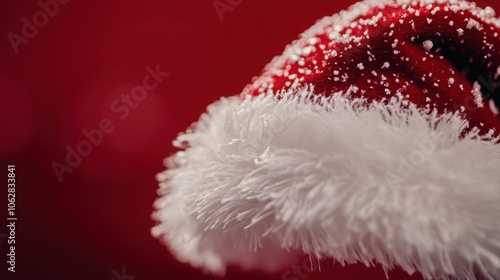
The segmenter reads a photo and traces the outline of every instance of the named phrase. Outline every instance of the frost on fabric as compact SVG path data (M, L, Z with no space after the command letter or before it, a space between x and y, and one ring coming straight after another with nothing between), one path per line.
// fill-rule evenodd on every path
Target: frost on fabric
M342 91L355 84L361 88L357 97L364 97L378 89L380 93L387 92L395 93L407 91L416 87L423 87L428 90L423 92L424 97L419 100L429 100L424 106L435 108L447 103L452 104L444 95L431 96L434 88L444 93L460 91L464 85L460 83L448 83L452 79L457 80L457 75L474 76L463 69L454 69L454 61L442 62L449 59L442 48L451 41L455 45L451 48L463 57L466 50L468 55L477 54L477 60L481 59L485 69L481 69L480 73L494 72L499 65L498 53L500 45L495 28L500 28L500 21L491 7L481 9L471 2L460 0L421 0L417 1L403 0L367 0L358 3L334 16L324 18L302 34L300 38L287 47L282 55L275 58L266 67L264 72L245 88L243 94L257 95L272 90L288 89L295 85L304 86L311 83L317 85L316 89L325 94ZM434 78L418 72L426 68L441 71ZM409 45L418 43L426 51L421 57L415 56L416 50ZM383 81L381 75L371 77L375 68L390 72ZM387 61L389 57L392 68L384 67L380 68L379 62ZM468 81L466 87L468 94L474 81ZM489 99L477 108L488 108ZM480 44L484 45L479 51L470 46ZM426 31L430 28L435 28L435 32ZM488 110L484 115L490 115L492 110ZM474 125L485 121L479 119Z
M347 93L336 94L328 98L315 95L311 87L274 95L268 94L243 99L224 98L212 105L191 130L179 136L175 143L181 150L166 161L168 169L157 176L161 183L154 217L158 223L152 233L165 242L179 259L220 274L231 264L271 270L288 265L294 261L286 251L300 251L318 258L331 257L343 264L359 262L370 265L377 261L388 271L398 265L410 273L421 272L426 279L476 279L473 272L481 272L488 279L498 279L500 275L500 194L498 170L500 163L500 146L489 135L480 136L477 129L465 130L468 123L457 114L438 115L434 110L419 109L401 97L394 97L370 104ZM412 172L401 171L401 158L409 158L421 148L419 143L433 147L421 164L413 166ZM387 172L400 176L399 180L388 180Z

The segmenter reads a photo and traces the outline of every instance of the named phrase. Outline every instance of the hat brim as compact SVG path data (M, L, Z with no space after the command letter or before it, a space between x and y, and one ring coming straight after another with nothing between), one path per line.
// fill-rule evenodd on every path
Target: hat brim
M331 257L343 263L380 263L384 269L392 269L396 264L409 273L420 272L426 278L443 279L453 275L458 279L475 279L474 271L495 279L500 278L500 153L499 140L491 135L482 135L457 113L443 113L419 108L400 97L370 103L350 95L356 89L326 97L315 95L312 86L256 96L224 98L210 106L207 113L173 143L181 150L166 160L167 170L158 175L160 187L154 218L158 223L152 233L163 240L179 259L216 273L224 273L227 265L234 264L249 268L278 270L296 260L285 252L298 250L316 257Z

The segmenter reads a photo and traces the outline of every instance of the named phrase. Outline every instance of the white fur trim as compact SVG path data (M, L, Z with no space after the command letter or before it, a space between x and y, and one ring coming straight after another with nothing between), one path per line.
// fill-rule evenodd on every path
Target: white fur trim
M462 279L476 279L474 272L480 271L491 279L500 279L500 146L492 136L480 136L477 129L467 130L468 123L456 113L439 114L434 111L420 109L399 97L369 104L363 99L349 98L351 92L335 95L330 98L314 96L313 89L307 88L277 95L269 94L244 98L224 98L213 104L195 125L174 142L182 150L166 160L167 170L158 175L160 187L154 218L160 223L153 229L153 234L165 242L179 259L217 273L223 273L228 264L271 270L281 269L296 259L294 254L285 254L287 250L299 250L317 257L332 257L342 263L361 262L369 265L375 260L388 270L398 265L411 274L417 270L429 279L447 279L450 275Z

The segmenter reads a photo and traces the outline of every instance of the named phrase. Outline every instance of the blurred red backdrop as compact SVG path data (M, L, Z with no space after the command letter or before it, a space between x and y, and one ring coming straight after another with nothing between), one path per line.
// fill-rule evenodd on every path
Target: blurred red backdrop
M152 204L156 197L155 174L163 169L162 159L175 151L170 144L177 134L195 121L208 105L220 97L238 94L265 65L299 34L321 17L333 14L356 1L227 0L209 1L55 1L41 0L60 4L47 7L51 14L43 17L41 3L34 1L3 1L0 5L0 107L0 142L1 174L7 174L7 164L16 164L17 194L17 232L16 273L6 274L7 241L1 234L1 274L13 279L121 279L122 268L137 280L168 279L215 279L187 265L177 262L159 242L150 236ZM321 270L293 279L386 279L382 269L366 269L359 265L343 268L325 260ZM169 74L158 78L157 88L147 90L144 100L137 102L122 100L122 94L130 94L135 86L142 85L149 67ZM226 279L281 279L282 275L265 275L244 272L231 268ZM53 168L66 163L67 150L79 150L89 155L71 159L75 166L60 170L59 179ZM234 5L221 15L214 7L214 2ZM482 0L476 2L481 6L490 5L500 12L500 3ZM89 146L82 129L93 135L95 143ZM389 273L393 279L408 278L401 271ZM105 118L108 133L96 133ZM23 17L39 26L23 28ZM2 187L2 201L6 201L7 191ZM2 209L2 222L7 212ZM0 234L8 230L2 226Z

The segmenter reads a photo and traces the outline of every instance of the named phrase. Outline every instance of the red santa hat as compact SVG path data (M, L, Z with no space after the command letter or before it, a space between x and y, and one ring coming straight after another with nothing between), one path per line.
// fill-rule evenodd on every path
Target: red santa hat
M152 230L180 260L214 273L223 273L229 264L253 269L280 270L296 260L296 251L319 258L328 257L344 263L378 263L386 270L399 266L409 273L419 272L427 279L476 279L477 275L489 279L500 279L500 122L498 107L500 103L500 21L491 8L482 9L470 2L459 0L366 0L336 15L320 20L267 65L260 76L244 89L241 96L225 98L209 106L206 113L173 143L180 151L166 159L167 170L158 175L160 187L153 217L159 223Z

